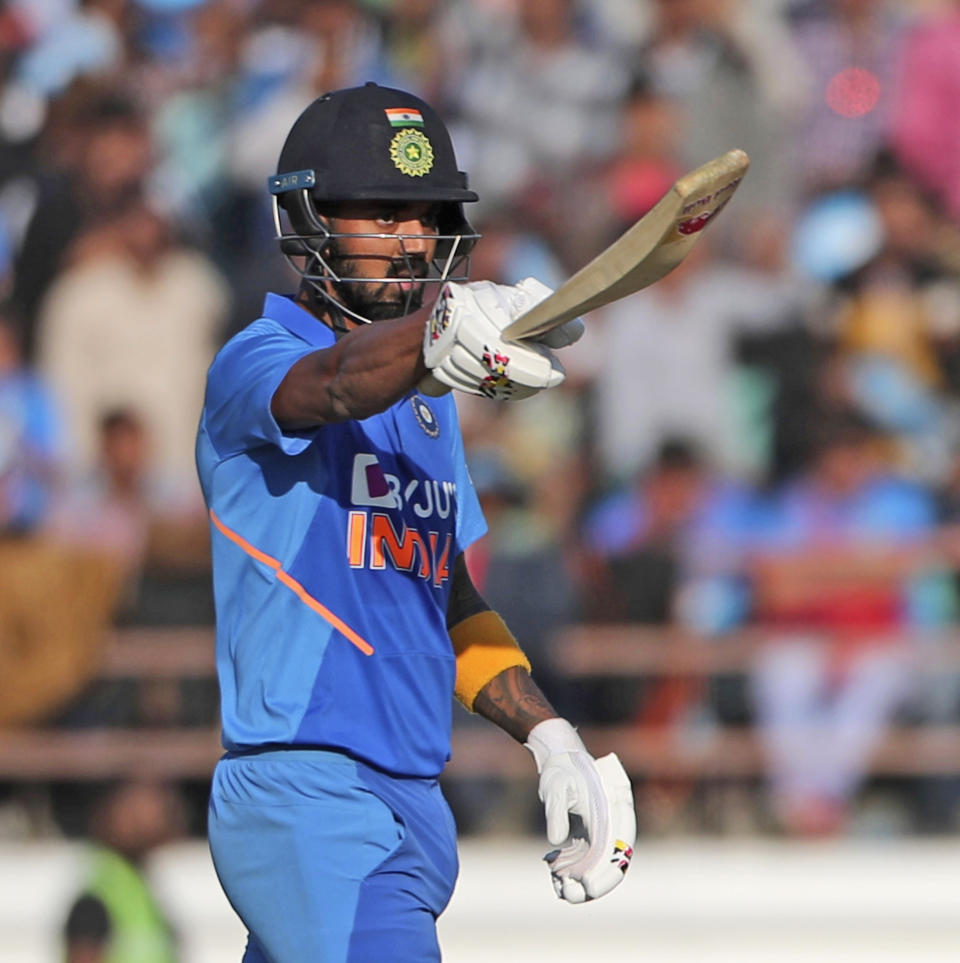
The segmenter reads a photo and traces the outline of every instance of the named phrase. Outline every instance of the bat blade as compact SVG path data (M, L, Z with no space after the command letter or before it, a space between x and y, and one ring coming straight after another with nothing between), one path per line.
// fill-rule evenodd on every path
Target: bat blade
M732 197L749 167L749 158L744 151L735 148L682 176L654 207L612 244L570 278L549 296L503 330L505 339L516 340L541 335L573 318L645 288L661 278L682 262L704 229Z

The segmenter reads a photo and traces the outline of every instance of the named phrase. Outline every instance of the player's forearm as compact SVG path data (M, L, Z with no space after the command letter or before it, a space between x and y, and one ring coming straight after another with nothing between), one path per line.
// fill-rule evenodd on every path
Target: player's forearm
M495 724L521 743L525 743L530 732L538 723L559 716L525 668L511 667L498 674L476 696L473 707L474 711Z
M343 336L335 345L315 352L301 359L292 367L274 395L271 407L277 422L285 428L300 428L352 419L362 419L386 409L417 384L427 374L422 357L423 331L429 309L425 308L412 315L358 327Z

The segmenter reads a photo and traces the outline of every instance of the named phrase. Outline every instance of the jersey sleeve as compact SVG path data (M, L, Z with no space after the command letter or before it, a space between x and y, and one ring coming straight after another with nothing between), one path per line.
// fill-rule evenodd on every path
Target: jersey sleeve
M289 455L300 454L309 444L316 431L283 431L271 413L272 398L286 374L299 359L317 350L315 346L292 336L285 331L257 322L229 341L216 357L208 373L204 415L204 425L211 442L219 455L225 457L268 444L276 446Z

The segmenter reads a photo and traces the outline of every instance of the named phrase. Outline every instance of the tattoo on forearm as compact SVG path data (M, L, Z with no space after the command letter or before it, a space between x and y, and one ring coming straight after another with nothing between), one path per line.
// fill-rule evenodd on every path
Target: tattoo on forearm
M477 694L473 707L476 712L501 728L519 742L525 742L530 730L540 722L558 715L526 670L519 667L511 667L498 674Z

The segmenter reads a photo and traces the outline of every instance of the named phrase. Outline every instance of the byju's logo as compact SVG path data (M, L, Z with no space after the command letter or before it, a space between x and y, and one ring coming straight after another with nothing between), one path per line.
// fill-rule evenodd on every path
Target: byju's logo
M361 452L354 457L351 485L351 502L354 506L401 509L408 505L421 520L436 516L442 519L448 518L455 507L456 493L456 483L452 481L441 481L434 479L410 479L402 488L400 479L395 475L384 471L376 455Z

